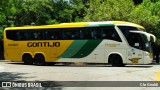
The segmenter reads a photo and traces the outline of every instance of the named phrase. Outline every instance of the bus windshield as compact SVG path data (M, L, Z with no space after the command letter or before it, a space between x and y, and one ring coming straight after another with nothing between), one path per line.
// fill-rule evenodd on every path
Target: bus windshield
M130 46L135 48L149 52L152 52L151 43L147 38L147 35L144 33L130 32L129 34L129 38L127 40Z

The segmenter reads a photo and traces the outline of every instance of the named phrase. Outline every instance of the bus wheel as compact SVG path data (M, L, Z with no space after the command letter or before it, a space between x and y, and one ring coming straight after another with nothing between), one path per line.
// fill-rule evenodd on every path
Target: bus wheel
M41 66L45 65L45 59L43 55L41 54L37 54L36 56L35 54L34 61L35 65Z
M114 54L115 55L111 55L109 58L109 62L110 62L112 66L116 66L121 67L119 66L124 66L124 64L123 64L121 56Z
M32 65L33 64L33 60L31 55L29 54L24 54L22 59L25 65Z

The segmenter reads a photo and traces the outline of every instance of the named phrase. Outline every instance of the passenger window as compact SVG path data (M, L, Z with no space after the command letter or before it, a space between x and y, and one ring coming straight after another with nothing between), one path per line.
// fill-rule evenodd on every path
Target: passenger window
M29 38L29 34L28 33L30 32L24 31L18 31L17 34L18 40L28 40Z
M92 37L92 39L101 39L101 36L102 32L100 28L94 28L91 33Z
M43 40L43 32L41 31L37 31L33 30L35 31L31 31L31 40Z
M121 42L121 40L117 32L113 26L109 26L101 28L103 29L102 32L102 39L108 39L117 41Z
M92 39L93 35L93 34L91 30L91 28L84 28L84 30L82 30L82 35L83 37L81 38L86 39Z
M17 33L19 31L15 30L8 30L7 29L6 34L7 39L14 40L18 40Z
M47 30L44 32L44 36L46 40L59 40L60 38L60 32L56 30Z
M72 27L72 29L64 29L63 32L63 39L66 40L75 40L73 39L77 40L75 39L80 39L80 30L76 28L75 27L75 31Z
M30 32L28 32L24 30L25 31L19 30L8 30L7 29L6 34L7 39L14 40L28 40L29 38L29 34L28 33Z
M71 38L71 32L67 31L63 31L63 39L68 40L66 39L70 40Z
M129 32L132 30L138 30L138 28L130 26L118 26L118 27L124 35L126 38L126 39L129 38Z

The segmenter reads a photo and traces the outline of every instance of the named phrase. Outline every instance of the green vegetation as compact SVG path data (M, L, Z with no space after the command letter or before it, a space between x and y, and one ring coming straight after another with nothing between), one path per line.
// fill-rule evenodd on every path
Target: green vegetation
M147 32L153 33L158 38L157 42L160 46L160 1L158 0L144 0L141 4L139 0L69 0L18 0L0 0L0 36L2 40L2 33L4 28L10 26L18 26L31 25L31 23L35 23L35 25L40 25L51 24L69 22L90 21L112 21L116 20L123 21L127 21L140 24L146 28ZM138 5L136 2L138 1Z

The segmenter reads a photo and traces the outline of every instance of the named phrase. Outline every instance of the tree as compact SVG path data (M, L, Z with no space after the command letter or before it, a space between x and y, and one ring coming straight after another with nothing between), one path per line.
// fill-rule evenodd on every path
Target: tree
M135 6L134 5L133 1L131 0L102 0L104 1L100 0L92 0L94 1L90 1L90 6L88 10L87 9L87 14L85 18L85 21L102 21L117 20L127 21L129 16L130 16L131 11L133 10Z
M89 0L70 0L70 4L73 10L72 18L73 16L72 21L83 21L83 20L86 15L87 11L86 11L89 6Z
M65 22L71 22L72 20L72 15L73 11L70 4L66 1L62 0L33 0L35 1L31 0L26 0L25 2L21 2L21 4L17 7L20 9L18 13L16 15L16 25L29 25L33 22L37 25L54 24L54 23Z
M157 42L160 46L160 35L159 37L160 31L160 12L159 14L160 8L160 1L158 2L154 2L156 3L149 1L151 0L144 0L142 4L139 5L133 10L131 15L130 16L129 21L131 21L135 23L137 23L145 27L148 33L149 32L153 34L157 37Z
M69 2L62 0L56 0L58 1L54 0L56 1L52 2L52 8L54 9L52 13L51 11L51 15L52 19L54 19L58 21L59 23L66 22L71 22L73 17L72 18L73 10Z
M37 24L35 25L41 25L46 24L46 21L51 19L50 12L53 10L51 6L50 5L48 0L33 0L35 1L31 0L27 0L24 2L20 2L21 4L16 8L20 8L18 13L16 15L16 24L19 25L29 25L33 22Z

